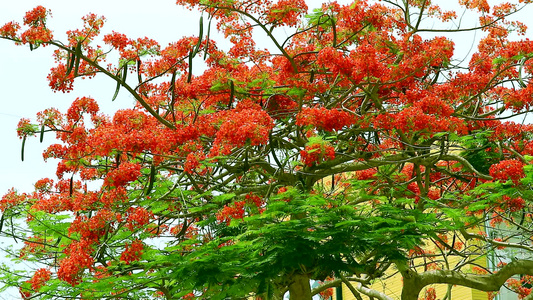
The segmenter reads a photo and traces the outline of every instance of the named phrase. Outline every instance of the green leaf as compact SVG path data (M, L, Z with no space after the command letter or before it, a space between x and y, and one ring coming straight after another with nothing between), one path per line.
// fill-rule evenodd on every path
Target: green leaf
M224 204L228 202L236 196L234 193L226 193L228 194L224 194L218 195L213 198L213 202L216 203Z
M493 65L499 65L505 62L506 60L505 58L501 57L496 57L498 58L494 58L492 62Z

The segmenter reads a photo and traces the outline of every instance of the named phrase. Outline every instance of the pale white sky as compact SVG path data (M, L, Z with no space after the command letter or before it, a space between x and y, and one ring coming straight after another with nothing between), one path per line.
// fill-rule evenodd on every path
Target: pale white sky
M26 47L18 47L7 41L0 40L0 146L0 155L3 159L0 169L0 194L2 195L10 188L14 186L21 191L31 191L34 182L40 178L53 175L56 162L43 163L41 154L47 142L52 142L53 134L45 135L45 143L41 145L38 138L28 139L26 143L24 163L20 158L21 142L16 136L16 126L21 117L33 118L37 112L50 107L55 107L64 111L76 97L85 96L95 97L107 112L130 105L132 100L123 94L114 103L110 101L114 91L114 84L103 78L92 80L80 80L76 83L74 91L70 94L54 93L49 89L46 77L53 64L52 47L40 48L32 52ZM108 20L103 30L113 30L124 33L134 38L148 36L159 41L163 46L185 35L198 34L198 14L183 9L170 0L159 0L148 5L146 1L133 0L123 1L106 1L102 0L84 1L50 0L44 1L20 0L18 1L9 1L9 5L2 5L0 12L0 25L12 20L20 21L27 11L38 5L42 5L52 10L52 19L47 23L54 31L54 37L61 40L66 30L81 27L81 17L90 12L105 16Z
M42 153L46 146L53 141L53 134L45 135L45 143L39 144L38 136L26 142L24 163L20 158L21 142L16 136L16 126L21 117L34 118L36 113L50 107L55 107L64 112L75 97L92 96L97 100L104 111L111 112L119 108L131 106L132 100L123 91L115 102L110 102L116 85L104 78L77 81L73 93L68 94L54 93L49 89L46 77L49 70L53 65L52 48L40 48L32 52L26 47L16 46L7 41L0 40L0 157L4 160L0 166L0 198L10 187L15 187L20 191L30 192L33 188L33 183L43 177L54 177L56 162L43 163ZM25 12L38 5L42 5L52 10L52 17L47 25L54 30L55 39L64 40L64 31L81 26L81 17L90 12L105 16L108 20L103 30L108 33L112 30L124 33L133 38L147 36L156 40L163 46L185 35L198 35L198 14L176 6L174 0L158 0L149 2L144 0L95 0L89 1L45 0L0 0L2 7L0 11L0 26L12 20L21 21ZM456 35L454 39L459 53L464 56L470 47L474 36L471 32L463 35ZM533 14L533 6L516 17L530 25L533 34L533 22L529 20ZM307 0L309 6L318 6L323 1L315 0ZM464 22L472 24L476 21L466 18ZM15 291L9 299L19 296ZM443 4L453 1L442 0ZM345 3L350 1L344 0L338 2ZM490 3L501 2L488 0ZM533 37L530 32L527 37Z

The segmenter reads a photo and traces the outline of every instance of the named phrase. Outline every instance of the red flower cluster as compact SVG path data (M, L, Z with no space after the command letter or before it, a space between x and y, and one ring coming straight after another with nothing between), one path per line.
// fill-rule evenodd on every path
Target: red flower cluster
M335 159L335 151L334 147L327 143L314 143L316 144L307 145L304 150L300 150L301 160L306 166L310 167L316 164L317 165L325 161Z
M246 202L244 201L237 201L230 205L225 205L223 209L218 213L216 217L218 221L222 223L223 222L229 225L232 219L241 219L244 217L245 213L245 206Z
M355 124L355 119L350 113L346 112L336 109L327 109L323 107L316 107L314 108L303 108L301 112L296 116L296 125L303 126L311 126L317 129L323 130L331 132L335 130L340 130L345 127Z
M275 119L278 119L286 117L292 113L290 112L295 112L299 105L289 97L284 95L272 95L268 100L266 104L266 109L271 116Z
M23 24L30 26L26 31L22 33L20 39L24 44L27 43L34 44L38 45L52 40L52 32L46 26L46 19L49 14L50 16L50 11L42 6L38 6L32 10L27 12L23 20ZM2 29L6 36L14 37L16 32L19 28L18 24L14 23L7 23Z
M309 10L304 0L280 0L271 6L268 13L267 19L271 22L280 22L287 26L294 26L298 24L299 19L301 15L305 14Z
M45 24L46 18L50 13L51 12L44 7L42 6L38 6L26 13L23 20L23 24L26 25L36 26L43 25Z
M154 215L143 207L130 207L128 210L128 215L125 226L130 230L132 231L135 229L140 228L148 224L153 216Z
M366 180L373 179L374 177L377 173L377 169L373 168L369 169L368 169L355 172L355 178L357 178L359 180Z
M503 160L498 163L491 166L489 170L489 174L495 179L493 180L499 180L504 181L511 180L516 185L520 184L520 180L525 177L524 164L517 160L511 159L509 160Z
M48 280L50 280L51 275L51 271L47 269L43 268L41 268L36 271L34 275L29 281L31 284L31 286L34 291L38 291L41 287L45 285Z
M52 40L53 38L52 32L47 28L43 26L39 26L37 27L30 27L29 29L22 33L21 38L22 42L25 43L36 44L40 44L48 42ZM45 46L45 44L42 45Z
M50 69L50 73L48 74L47 78L49 82L49 86L55 91L60 91L64 93L67 93L73 90L74 76L72 72L67 75L67 66L63 64L58 64L57 66Z
M64 251L68 256L62 260L59 265L59 269L57 273L58 278L69 283L74 286L81 282L81 278L83 271L87 268L92 268L94 261L93 257L91 256L94 251L92 243L82 239L83 240L73 242Z
M54 185L54 181L52 179L48 178L45 178L38 180L34 185L36 191L45 192L51 191Z
M341 74L345 75L350 76L354 69L354 65L350 58L345 56L343 53L332 47L326 47L321 50L320 51L318 56L317 63L322 65L326 67L331 70L335 74Z
M237 147L241 147L247 144L254 146L266 144L268 141L269 134L274 126L273 120L264 110L254 109L244 109L240 110L235 110L223 117L223 122L216 134L213 150L211 152L212 155L218 155L217 150L219 149L223 149L222 154L227 155L232 148Z
M525 207L526 203L524 199L522 197L518 197L512 198L506 195L505 194L502 198L502 208L506 209L507 208L512 212L520 211L521 210Z
M431 288L427 288L424 295L424 300L436 300L437 298L437 296L435 288L429 287Z
M250 193L245 196L245 198L248 203L253 203L256 207L260 208L265 202L265 200L258 195L251 193Z
M530 295L533 290L532 288L528 288L525 286L529 285L530 287L533 282L533 278L530 276L526 275L522 279L518 280L520 279L511 278L506 281L508 288L517 293L518 293L518 299L523 299L527 296Z
M97 36L99 35L101 29L105 22L105 18L92 13L91 13L81 18L83 19L84 27L83 29L69 30L67 33L70 47L75 47L81 41L86 48L90 42Z
M51 271L47 269L43 268L39 268L35 273L30 280L26 281L26 282L31 284L31 291L22 287L19 288L19 291L23 299L30 299L32 294L32 292L37 292L42 287L46 284L46 282L50 280L51 275Z
M412 106L404 109L397 113L392 114L386 113L378 115L375 120L374 124L379 127L387 130L398 129L411 134L419 132L424 132L427 134L439 132L444 132L448 131L462 133L466 133L466 127L463 121L454 117L450 117L446 118L430 114L424 112L421 107L416 106ZM431 112L444 114L448 114L449 112L446 108L442 108L437 111L434 107Z
M197 172L201 173L206 170L200 162L204 160L205 160L206 156L203 152L198 151L196 152L192 152L187 155L186 160L184 166L184 171L190 174Z
M28 195L24 194L19 195L15 190L11 189L4 195L0 201L0 211L4 212L5 211L10 208L18 205L23 203L27 200L27 196Z
M31 124L30 120L26 118L22 118L19 122L17 126L17 133L18 137L22 139L24 137L35 135L37 131L37 127L35 125Z
M150 39L146 37L142 38L138 38L137 40L129 39L126 35L115 32L104 36L104 42L107 44L112 46L120 52L121 59L128 61L138 61L142 55L153 54L159 53L160 47L158 43L154 40Z
M85 113L89 114L94 118L99 111L99 107L97 103L93 98L87 97L83 97L79 98L76 98L72 103L67 112L66 116L68 121L76 122L80 120Z
M19 29L21 28L19 24L15 22L11 22L7 23L1 27L0 28L0 35L1 37L5 37L13 39L16 38L16 35Z
M122 253L120 257L120 260L125 262L126 264L130 264L130 263L135 261L139 261L143 252L144 246L141 240L135 239L131 244L127 243L125 245L125 249Z
M141 165L133 163L126 162L121 164L118 168L114 170L109 172L106 177L104 183L105 186L111 186L118 187L123 186L127 183L135 180L141 175L140 168L141 170Z

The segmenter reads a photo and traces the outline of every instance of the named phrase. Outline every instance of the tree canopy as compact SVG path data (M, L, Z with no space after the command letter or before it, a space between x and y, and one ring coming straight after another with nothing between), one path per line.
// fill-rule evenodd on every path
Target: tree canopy
M459 1L460 8L479 17L478 27L461 27L460 13L442 9L435 0L357 0L347 6L330 1L309 12L305 0L178 0L176 4L202 11L197 36L184 37L165 46L147 37L129 37L116 31L101 32L106 18L88 13L81 27L67 32L67 41L57 41L46 24L51 12L41 5L26 13L21 23L10 22L0 27L0 38L31 49L53 47L55 63L47 78L52 90L68 94L80 78L105 77L116 84L116 92L107 99L77 98L66 112L51 108L38 113L35 120L21 119L17 130L22 142L22 160L26 138L54 133L58 142L44 151L44 159L58 160L57 173L35 182L35 192L8 191L1 200L0 233L25 243L13 256L23 262L32 262L35 270L3 265L0 277L6 286L18 286L23 298L140 299L280 299L289 291L291 300L308 299L344 282L358 300L365 296L388 300L392 297L371 284L399 272L403 280L402 300L434 299L433 284L449 284L447 299L456 285L493 293L505 285L527 298L533 273L533 192L533 126L512 117L528 114L533 103L533 41L509 38L511 34L525 35L525 25L509 17L532 1L522 0L490 6L485 0ZM457 61L450 33L478 30L483 36L468 62ZM113 101L119 93L127 93L136 103L109 116L99 110L98 101ZM232 45L224 50L210 35L218 29ZM310 280L324 282L312 290ZM259 40L254 32L260 32L267 38Z

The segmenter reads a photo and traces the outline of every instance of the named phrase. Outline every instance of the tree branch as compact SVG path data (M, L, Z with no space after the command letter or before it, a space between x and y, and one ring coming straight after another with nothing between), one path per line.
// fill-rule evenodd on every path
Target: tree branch
M397 264L403 277L404 283L404 287L402 291L402 300L417 300L420 292L425 286L433 284L450 284L462 286L484 291L498 291L505 282L512 276L520 274L533 275L533 260L514 260L500 269L498 272L490 275L466 274L458 271L446 270L438 270L430 271L419 274L410 269L406 269L407 265L401 263Z

